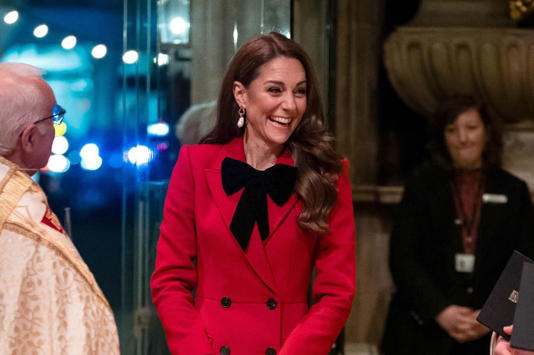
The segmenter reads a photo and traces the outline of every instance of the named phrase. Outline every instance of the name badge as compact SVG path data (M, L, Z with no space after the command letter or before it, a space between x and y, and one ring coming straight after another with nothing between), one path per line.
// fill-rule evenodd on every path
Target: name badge
M462 254L458 253L456 254L455 255L455 270L458 272L467 273L471 273L474 271L475 259L475 255L471 254Z
M506 195L501 194L485 193L484 193L482 197L483 202L486 203L494 203L503 204L507 203L508 200Z

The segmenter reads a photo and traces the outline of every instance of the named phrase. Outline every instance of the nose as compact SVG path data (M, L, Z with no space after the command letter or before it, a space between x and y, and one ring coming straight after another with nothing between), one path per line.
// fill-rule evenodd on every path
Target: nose
M467 135L467 130L463 128L459 128L457 132L459 141L462 143L463 143L467 142L468 134Z
M284 97L282 104L282 108L286 111L291 113L295 112L297 106L296 103L294 95L291 93L287 93Z

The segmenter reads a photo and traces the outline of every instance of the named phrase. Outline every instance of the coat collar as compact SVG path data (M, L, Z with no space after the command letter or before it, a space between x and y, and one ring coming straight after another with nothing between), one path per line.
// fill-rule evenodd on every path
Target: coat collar
M266 253L266 247L275 234L278 228L294 207L297 201L296 193L293 193L290 198L283 206L279 207L268 197L267 199L268 205L269 235L263 243L255 226L247 249L244 253L229 228L233 215L243 191L243 189L233 195L227 196L222 187L221 168L222 161L227 157L246 162L242 137L238 137L221 147L220 151L211 168L204 170L210 191L224 222L228 235L229 241L245 256L249 263L258 275L269 288L274 292L277 288ZM287 148L277 159L276 164L283 164L294 166L294 162Z

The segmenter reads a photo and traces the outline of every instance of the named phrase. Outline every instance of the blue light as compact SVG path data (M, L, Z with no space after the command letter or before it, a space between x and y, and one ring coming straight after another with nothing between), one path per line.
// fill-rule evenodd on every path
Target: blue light
M122 156L120 153L112 153L110 157L108 162L110 167L116 169L122 167L124 163Z
M167 136L169 133L169 127L168 123L162 122L158 122L160 123L149 124L147 127L147 131L148 135L153 136L158 136L162 137L163 136Z

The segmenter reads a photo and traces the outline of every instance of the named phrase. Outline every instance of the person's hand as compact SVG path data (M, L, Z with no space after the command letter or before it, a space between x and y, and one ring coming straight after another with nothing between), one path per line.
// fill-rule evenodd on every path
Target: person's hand
M475 340L480 338L484 336L490 332L490 329L476 320L480 312L480 309L476 311L472 313L472 320L471 318L472 325L470 333L472 337L473 338L469 340Z
M460 343L475 340L480 338L489 332L489 329L479 323L476 319L478 315L479 311L474 311L470 308L455 305L451 305L446 308L436 316L436 322L455 340Z
M517 349L510 348L510 343L499 335L495 346L493 355L534 355L534 352L521 350ZM514 326L508 326L503 328L504 332L509 335L511 335Z

